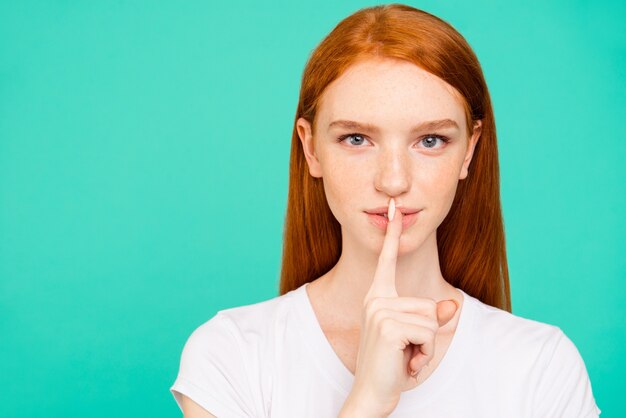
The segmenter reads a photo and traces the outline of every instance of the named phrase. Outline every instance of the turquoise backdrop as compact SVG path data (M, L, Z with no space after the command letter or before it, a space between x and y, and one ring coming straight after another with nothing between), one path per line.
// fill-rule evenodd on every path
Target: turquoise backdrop
M302 70L312 49L339 21L360 8L376 4L362 1L264 2L150 1L1 1L0 7L0 417L168 417L181 415L169 390L176 376L182 347L190 333L219 310L276 297L287 191L289 147ZM467 38L480 59L492 95L498 128L503 203L514 314L560 326L577 346L586 363L602 416L624 416L626 319L624 309L626 270L625 256L626 58L626 1L477 1L412 1L407 3L446 19Z

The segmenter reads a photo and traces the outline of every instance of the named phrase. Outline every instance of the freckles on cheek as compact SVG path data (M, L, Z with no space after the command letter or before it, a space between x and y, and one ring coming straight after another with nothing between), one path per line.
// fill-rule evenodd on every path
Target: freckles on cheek
M363 205L362 199L364 187L366 186L367 176L363 175L362 168L352 164L346 164L339 161L333 161L327 160L323 174L324 186L325 192L329 206L336 216L340 216L344 212L351 212L355 207L359 207Z
M450 193L453 197L456 191L459 173L458 168L453 164L443 164L436 166L432 166L427 169L419 170L417 185L421 190L435 200L445 199L449 198Z

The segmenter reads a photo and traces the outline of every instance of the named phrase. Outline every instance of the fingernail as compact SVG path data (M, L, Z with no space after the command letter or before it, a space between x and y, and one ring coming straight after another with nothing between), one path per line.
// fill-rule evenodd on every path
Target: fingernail
M388 209L388 217L389 221L392 221L394 217L395 213L395 201L392 197L390 200L390 203Z

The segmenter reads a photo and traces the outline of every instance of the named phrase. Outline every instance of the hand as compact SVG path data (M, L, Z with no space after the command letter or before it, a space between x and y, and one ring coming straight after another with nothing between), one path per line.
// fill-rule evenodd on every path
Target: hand
M392 197L390 201L389 217L382 249L379 258L376 271L370 288L364 300L362 324L354 383L350 397L356 405L361 402L368 405L382 415L391 413L399 401L401 392L409 390L417 386L416 374L433 358L435 337L439 327L445 325L455 314L458 307L454 300L435 301L429 298L409 297L399 297L395 285L395 272L398 249L402 228L402 212L396 211L392 220L392 214L395 210L395 202Z

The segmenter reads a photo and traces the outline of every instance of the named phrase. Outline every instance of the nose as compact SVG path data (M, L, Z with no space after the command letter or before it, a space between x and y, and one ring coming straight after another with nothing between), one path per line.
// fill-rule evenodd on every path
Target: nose
M376 190L380 191L392 197L398 196L410 190L411 185L410 158L406 149L401 149L400 147L392 149L383 149L377 157L375 181L375 186Z

